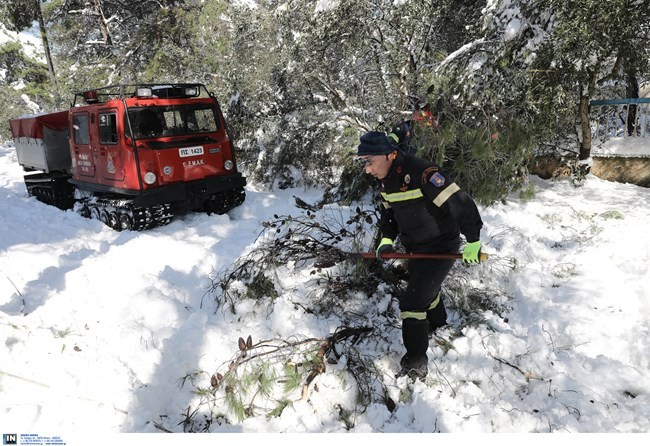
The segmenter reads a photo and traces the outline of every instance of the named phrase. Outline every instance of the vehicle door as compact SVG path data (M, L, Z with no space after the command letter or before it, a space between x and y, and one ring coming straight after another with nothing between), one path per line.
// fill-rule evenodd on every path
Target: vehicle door
M98 113L97 125L98 127L98 140L99 156L97 160L97 164L104 179L118 182L122 182L125 176L122 153L120 149L117 126L117 120L118 112L115 108L111 110L103 110Z
M95 177L95 162L91 146L90 131L90 117L88 112L83 111L73 113L71 127L71 142L73 149L73 169L75 174L85 177Z

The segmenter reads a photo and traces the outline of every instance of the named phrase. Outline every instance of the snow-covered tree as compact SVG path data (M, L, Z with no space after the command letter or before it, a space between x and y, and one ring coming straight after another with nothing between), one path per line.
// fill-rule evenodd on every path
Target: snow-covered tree
M202 8L199 44L213 50L206 56L215 69L215 81L225 79L226 83L214 87L232 89L224 93L237 98L230 112L231 122L259 178L269 183L290 185L327 182L338 187L339 177L337 169L350 165L349 152L357 145L359 133L372 129L388 130L391 126L410 116L416 106L426 100L435 76L434 69L453 43L470 41L473 18L480 14L479 2L436 1L410 0L398 2L382 0L351 0L344 2L289 0L258 2L253 5L226 5L221 1L206 1ZM456 8L468 14L451 20L447 14Z
M548 0L493 0L485 10L483 36L452 54L444 65L446 71L459 80L460 90L466 99L486 103L501 102L518 106L527 113L533 113L541 136L555 138L567 133L570 128L575 129L580 159L585 160L590 157L591 133L589 126L589 101L599 94L599 89L605 82L613 80L625 81L624 69L635 76L648 75L649 50L647 44L650 21L650 3L640 0L578 1Z
M589 100L607 94L604 86L618 82L632 88L648 74L649 3L641 0L576 1L542 0L331 0L267 0L234 2L226 0L52 0L42 4L44 28L48 34L62 96L96 86L125 82L174 81L205 82L220 98L250 176L266 184L285 186L325 184L340 194L350 184L362 185L360 173L350 167L350 155L361 133L371 129L388 130L424 104L434 107L443 123L443 132L432 132L419 139L420 154L435 159L467 181L469 188L478 188L485 178L460 172L468 166L463 160L480 159L489 163L471 170L503 167L506 179L525 159L530 147L571 135L580 147L581 158L589 157L590 135L587 116ZM15 26L25 26L35 20L34 8L18 7L39 0L14 0L0 4L0 15ZM496 184L491 198L510 188Z
M15 31L21 31L30 28L35 21L38 25L42 42L44 55L49 75L49 81L51 85L51 91L54 104L58 105L59 101L59 97L57 85L57 80L49 43L48 32L43 15L42 8L42 0L9 0L0 7L0 17L4 18L3 22L7 24L8 28Z

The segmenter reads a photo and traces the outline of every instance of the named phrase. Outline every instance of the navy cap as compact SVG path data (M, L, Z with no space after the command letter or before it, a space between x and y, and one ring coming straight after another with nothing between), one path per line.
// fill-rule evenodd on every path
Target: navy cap
M377 155L388 154L394 151L395 147L391 143L385 133L376 131L370 131L361 136L357 154L358 156Z

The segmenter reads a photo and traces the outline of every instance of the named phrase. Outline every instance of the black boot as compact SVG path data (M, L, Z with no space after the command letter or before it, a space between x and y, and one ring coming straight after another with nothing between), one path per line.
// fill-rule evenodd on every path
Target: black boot
M400 361L401 370L397 377L405 376L409 376L412 380L418 379L424 382L425 379L428 373L428 368L427 364L428 358L426 357L420 357L412 358L407 354L402 357Z
M400 376L408 375L411 379L416 379L424 380L428 372L427 364L428 360L426 352L428 348L428 321L409 318L403 320L402 327L402 332L403 342L406 349L406 353L402 358L400 362L401 368Z
M441 296L440 297L438 302L435 307L430 309L426 311L427 316L428 326L428 336L431 337L435 332L439 328L441 328L447 325L447 314Z

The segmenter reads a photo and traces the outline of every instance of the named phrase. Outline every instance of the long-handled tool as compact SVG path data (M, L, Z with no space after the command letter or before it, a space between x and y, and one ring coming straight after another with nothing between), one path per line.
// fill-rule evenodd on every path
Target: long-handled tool
M383 259L463 259L463 253L440 253L436 254L430 253L406 253L394 252L392 253L383 253L379 256ZM358 253L351 253L343 253L349 258L354 259L358 258L371 259L375 259L376 257L375 253L368 252ZM490 256L486 253L480 253L480 261L486 261Z
M318 260L315 264L316 267L323 268L333 266L340 261L348 259L377 259L376 254L371 252L353 252L335 251L327 254L329 255L325 258ZM380 255L381 259L462 259L462 253L409 253L393 252L391 253L383 253ZM481 262L489 259L489 254L481 252L479 258Z

